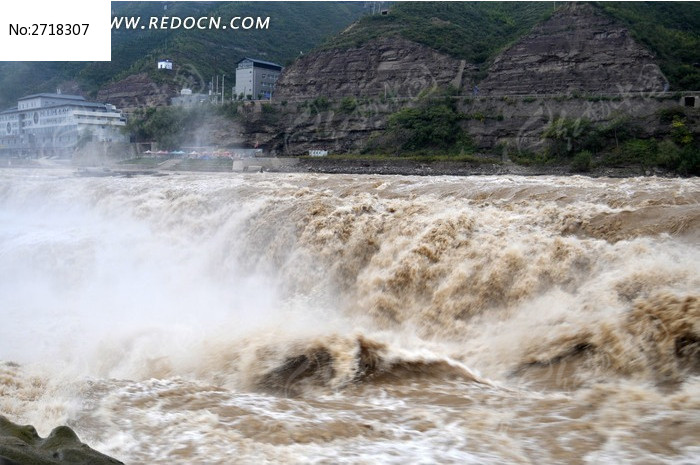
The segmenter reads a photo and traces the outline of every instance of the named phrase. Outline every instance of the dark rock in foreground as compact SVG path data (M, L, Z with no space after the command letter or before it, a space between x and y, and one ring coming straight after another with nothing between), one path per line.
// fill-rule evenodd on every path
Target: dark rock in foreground
M59 464L84 465L114 465L123 463L98 452L81 442L73 430L66 426L57 427L45 438L40 437L33 426L29 425L22 426L13 423L0 414L0 465L55 465Z

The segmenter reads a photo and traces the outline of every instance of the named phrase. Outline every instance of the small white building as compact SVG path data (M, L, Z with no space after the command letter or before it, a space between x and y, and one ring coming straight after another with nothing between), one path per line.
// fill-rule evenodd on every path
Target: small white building
M326 150L309 150L309 156L314 157L324 157L328 155L328 151Z
M160 69L171 70L173 69L173 64L171 60L167 59L163 60L159 60L157 64L157 67L160 71Z

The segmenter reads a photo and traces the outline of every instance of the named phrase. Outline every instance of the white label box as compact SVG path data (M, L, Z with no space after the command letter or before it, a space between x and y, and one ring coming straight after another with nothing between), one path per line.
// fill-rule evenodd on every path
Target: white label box
M111 4L109 0L22 0L20 1L8 1L0 3L0 61L111 61Z

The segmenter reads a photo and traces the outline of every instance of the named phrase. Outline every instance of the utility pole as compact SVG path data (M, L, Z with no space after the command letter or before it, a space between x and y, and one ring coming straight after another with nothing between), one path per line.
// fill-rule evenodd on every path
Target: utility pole
M222 91L221 102L222 106L224 104L225 96L225 74L223 74L222 77Z

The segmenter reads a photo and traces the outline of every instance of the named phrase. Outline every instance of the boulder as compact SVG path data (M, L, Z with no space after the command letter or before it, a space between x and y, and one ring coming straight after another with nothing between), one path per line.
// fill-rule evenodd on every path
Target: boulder
M118 465L123 463L96 451L80 441L75 432L67 426L61 426L54 428L46 438L41 438L34 427L30 425L17 425L0 414L0 465Z

